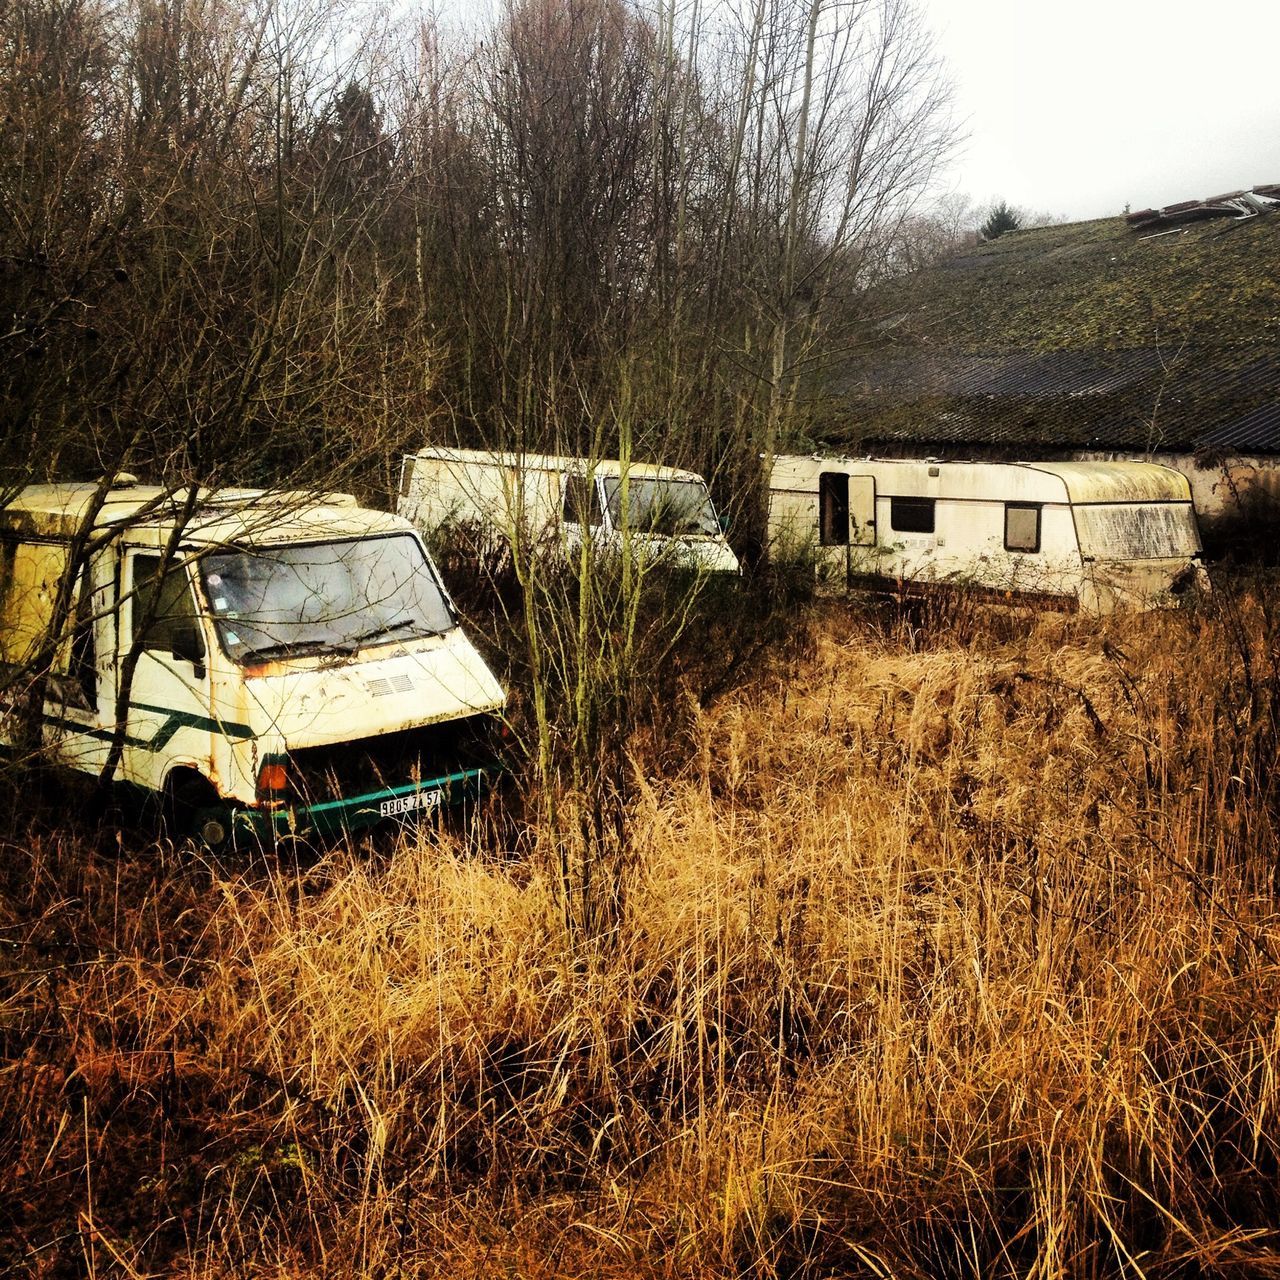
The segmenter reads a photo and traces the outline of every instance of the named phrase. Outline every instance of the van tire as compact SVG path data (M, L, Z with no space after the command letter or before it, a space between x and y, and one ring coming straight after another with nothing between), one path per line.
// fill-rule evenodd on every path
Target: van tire
M215 848L227 841L230 824L213 786L195 769L179 768L172 771L166 779L162 799L162 823L167 834L175 841L190 837L209 848Z
M224 848L229 844L231 832L230 812L223 807L201 809L195 816L192 826L192 836L207 849L216 850Z

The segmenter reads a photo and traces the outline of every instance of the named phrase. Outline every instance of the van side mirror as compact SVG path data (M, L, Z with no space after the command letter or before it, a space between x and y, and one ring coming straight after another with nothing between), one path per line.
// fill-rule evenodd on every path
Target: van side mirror
M195 678L203 679L206 673L205 662L205 647L202 636L194 623L185 622L174 625L171 635L171 652L174 659L189 662L193 665Z
M730 531L731 525L730 517L726 514L722 513L718 515L718 522L721 533L726 534Z

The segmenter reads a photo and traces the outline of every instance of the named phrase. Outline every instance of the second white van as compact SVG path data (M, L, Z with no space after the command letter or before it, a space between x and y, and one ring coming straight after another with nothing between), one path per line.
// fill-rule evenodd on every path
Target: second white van
M605 552L619 552L626 546L643 562L710 573L739 573L739 562L728 543L703 478L695 472L637 462L429 447L404 458L397 511L427 533L450 527L475 530L481 537L508 542L518 539L571 559L586 537Z

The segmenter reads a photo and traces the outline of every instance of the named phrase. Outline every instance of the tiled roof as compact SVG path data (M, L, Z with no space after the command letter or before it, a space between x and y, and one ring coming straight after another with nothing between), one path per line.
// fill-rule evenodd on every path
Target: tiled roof
M813 435L827 443L854 445L896 442L1033 447L1040 449L1232 449L1280 452L1280 213L1248 219L1199 222L1144 240L1120 218L1008 234L946 263L883 286L867 299L866 345L834 375L811 405Z
M932 394L945 393L958 396L1060 396L1097 395L1113 392L1142 379L1162 366L1159 351L1140 351L1107 353L1082 351L1026 352L990 355L941 354L900 352L885 353L870 359L861 371L855 365L845 384L856 394L855 387L883 393Z

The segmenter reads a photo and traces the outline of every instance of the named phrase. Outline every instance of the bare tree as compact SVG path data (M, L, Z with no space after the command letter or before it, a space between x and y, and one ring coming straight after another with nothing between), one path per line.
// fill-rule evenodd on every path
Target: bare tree
M0 20L0 480L8 493L32 479L139 472L177 494L235 483L318 488L342 484L390 499L398 452L427 438L687 464L706 474L743 550L763 544L762 457L804 428L806 393L851 342L860 299L947 152L951 136L945 77L910 0L731 0L643 9L625 0L506 0L491 25L450 35L431 16L407 14L392 31L360 29L351 12L314 0L12 0ZM624 609L587 590L558 642L580 784L600 742L597 691L625 690L642 656ZM74 570L65 595L51 654L74 623Z

